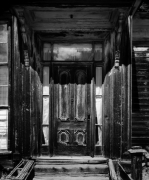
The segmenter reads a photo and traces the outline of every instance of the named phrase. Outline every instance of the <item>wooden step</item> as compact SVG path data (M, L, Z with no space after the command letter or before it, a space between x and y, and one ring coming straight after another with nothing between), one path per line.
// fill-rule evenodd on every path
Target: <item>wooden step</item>
M100 180L105 180L108 178L109 170L107 163L107 159L103 157L93 157L95 158L84 156L86 157L56 157L58 156L50 158L48 157L44 157L36 158L35 160L35 164L34 171L35 175L34 180L41 179L53 180L52 179L58 180L63 179L61 180L68 179L76 179L83 180L84 178L96 180L96 179Z
M94 157L94 158L87 156L81 157L83 156L79 157L75 157L61 156L51 157L51 158L43 156L43 157L36 158L34 159L36 163L36 164L40 165L39 164L43 165L46 164L79 164L77 163L82 164L103 164L107 163L107 158L105 158L101 156Z
M45 173L46 174L65 174L69 175L76 174L78 175L83 174L108 174L108 166L105 164L73 164L69 165L71 164L67 164L61 165L54 164L50 165L35 165L34 169L35 173L35 175L39 174L40 175Z
M34 177L34 179L32 180L85 180L83 179L88 180L109 180L109 176L103 175L104 176L100 175L99 175L97 176L81 176L77 177L73 176L48 176L38 177Z

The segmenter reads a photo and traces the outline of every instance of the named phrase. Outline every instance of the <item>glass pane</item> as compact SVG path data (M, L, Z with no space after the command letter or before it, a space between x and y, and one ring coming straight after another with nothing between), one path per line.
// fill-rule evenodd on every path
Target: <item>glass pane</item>
M0 85L8 85L8 67L6 66L0 66Z
M44 67L43 70L43 95L49 95L49 67Z
M0 62L8 62L8 44L6 43L0 43Z
M43 97L43 124L49 124L49 97Z
M7 37L7 24L3 24L5 25L0 25L0 43L7 43L8 40L7 39L8 35Z
M96 111L97 121L98 127L97 125L98 129L98 137L97 144L101 146L102 144L102 98L100 97L98 98L96 98Z
M8 105L8 86L0 86L0 105Z
M96 44L98 45L95 45L94 57L95 61L101 61L102 59L102 45L100 44Z
M43 60L50 61L51 59L51 45L47 43L45 43L43 49Z
M43 126L43 135L42 144L48 145L49 143L49 126L45 126L44 128Z
M55 60L72 61L92 61L93 57L92 49L92 45L90 44L55 44L53 50L54 61Z
M96 95L102 95L102 67L96 67Z
M7 148L8 134L8 110L0 110L0 150L8 149Z

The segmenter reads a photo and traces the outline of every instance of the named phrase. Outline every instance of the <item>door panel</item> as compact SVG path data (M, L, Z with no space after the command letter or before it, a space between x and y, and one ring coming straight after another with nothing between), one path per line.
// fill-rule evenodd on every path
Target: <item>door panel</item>
M60 82L58 87L59 97L59 108L58 112L59 114L58 118L62 121L66 121L69 120L69 95L70 91L69 78L70 74L69 76L69 71L63 71L61 72L60 72L59 76Z
M78 121L84 121L86 117L86 113L85 110L87 105L86 102L87 99L86 96L87 98L86 93L86 73L82 70L77 70L75 76L75 91L76 107L75 105L76 110L75 115L77 116L74 118Z
M76 66L66 65L68 66L63 65L59 66L55 65L53 69L53 74L55 78L54 81L54 115L53 119L54 133L54 155L89 155L90 149L90 122L87 118L90 113L90 90L91 70L91 66Z

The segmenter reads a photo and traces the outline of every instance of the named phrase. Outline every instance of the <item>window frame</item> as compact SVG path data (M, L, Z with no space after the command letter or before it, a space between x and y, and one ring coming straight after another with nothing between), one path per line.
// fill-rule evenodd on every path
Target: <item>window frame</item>
M8 75L7 88L8 89L7 94L7 105L0 105L0 110L6 110L7 112L7 137L6 141L7 140L6 144L7 144L5 149L0 149L0 153L1 152L5 151L6 152L10 150L10 143L9 145L10 139L10 127L9 129L10 125L10 110L11 94L10 96L11 92L11 22L7 21L1 21L0 24L0 26L5 25L6 25L7 32L7 36L6 34L7 39L5 43L7 43L7 62L0 62L0 67L7 67L8 71ZM5 42L0 42L0 43L4 43Z

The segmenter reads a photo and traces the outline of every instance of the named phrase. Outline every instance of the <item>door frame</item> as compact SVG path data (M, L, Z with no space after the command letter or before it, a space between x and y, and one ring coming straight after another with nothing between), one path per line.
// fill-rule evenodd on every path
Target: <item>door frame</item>
M95 75L93 74L94 70L94 63L92 62L66 62L62 61L64 62L51 62L50 65L50 93L49 100L50 98L49 108L51 111L49 117L49 155L52 156L54 155L54 78L52 78L52 77L54 73L54 66L58 66L68 65L68 66L72 65L78 67L82 66L83 67L85 66L90 68L91 77L90 92L91 110L90 115L91 113L90 122L90 127L89 129L91 138L90 136L90 140L91 142L90 145L90 156L92 157L94 156L95 140L95 104L95 86L94 77Z

